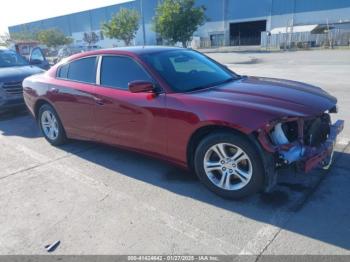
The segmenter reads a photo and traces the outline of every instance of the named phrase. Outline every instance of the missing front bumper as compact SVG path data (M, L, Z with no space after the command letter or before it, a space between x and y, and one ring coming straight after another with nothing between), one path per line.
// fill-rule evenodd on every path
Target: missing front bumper
M335 144L336 144L337 137L344 127L344 120L338 120L335 124L331 125L325 142L316 147L303 144L301 139L289 144L276 146L272 144L269 138L269 134L274 127L268 124L265 129L258 130L258 140L263 149L269 153L264 155L265 170L266 174L265 192L270 192L274 187L277 182L278 169L284 166L290 166L293 162L299 171L308 172L317 167L329 168L331 164ZM300 151L299 157L292 162L289 162L288 159L284 159L281 153L286 152L292 153L299 145L303 148ZM299 119L291 119L298 122L298 137L303 139L303 121Z
M316 149L314 148L309 148L306 152L303 158L300 162L301 169L305 172L309 172L313 169L319 166L328 166L328 168L331 163L332 157L338 134L344 129L344 120L338 120L335 124L331 125L330 129L330 133L326 142Z

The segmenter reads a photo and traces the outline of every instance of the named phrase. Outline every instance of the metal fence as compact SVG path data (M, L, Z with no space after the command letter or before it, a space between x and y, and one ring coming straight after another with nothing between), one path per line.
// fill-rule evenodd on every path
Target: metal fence
M323 47L325 48L339 46L350 46L350 32L344 32L339 30L335 30L324 34L312 34L309 32L287 33L283 33L270 35L266 32L262 32L261 37L261 48L278 49L291 49L295 48L304 49L318 47Z
M252 43L260 43L261 48L272 49L305 49L318 47L325 48L340 46L346 46L350 47L350 31L338 30L332 30L327 33L321 34L313 34L310 32L301 32L287 33L273 34L271 35L266 32L261 32L261 39L257 38L249 38L231 39L230 41L226 41L222 38L198 37L194 43L192 40L192 45L196 48L212 48L232 46L247 46L252 45Z
M224 38L219 38L213 39L201 37L197 44L197 47L202 48L214 48L232 46L247 46L260 45L260 38L258 37L246 37L242 38L242 37L235 39L231 39L229 42L224 40Z

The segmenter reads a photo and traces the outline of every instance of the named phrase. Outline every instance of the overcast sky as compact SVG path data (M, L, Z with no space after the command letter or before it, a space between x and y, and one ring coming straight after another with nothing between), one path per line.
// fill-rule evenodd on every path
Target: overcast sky
M1 3L0 20L0 35L8 31L8 26L19 24L52 17L66 14L76 12L82 11L99 7L130 1L131 0L61 0L5 0Z

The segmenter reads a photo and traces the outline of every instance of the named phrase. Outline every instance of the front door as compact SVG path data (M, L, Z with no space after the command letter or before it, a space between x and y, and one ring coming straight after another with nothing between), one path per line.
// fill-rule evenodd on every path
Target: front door
M37 47L36 47L32 49L30 54L29 61L31 65L34 65L41 68L45 70L48 70L50 67L49 62L47 61L45 56L41 48Z
M102 142L130 148L145 152L151 152L157 154L164 154L166 149L165 136L166 108L165 110L165 94L137 93L131 93L128 89L128 83L135 80L154 81L138 62L129 57L123 56L103 56L101 61L100 80L100 85L96 87L95 96L97 99L94 114L97 138Z

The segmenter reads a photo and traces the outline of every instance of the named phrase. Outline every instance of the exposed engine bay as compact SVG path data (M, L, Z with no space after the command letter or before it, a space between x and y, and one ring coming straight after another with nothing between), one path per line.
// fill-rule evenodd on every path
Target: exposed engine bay
M332 165L334 147L338 134L344 129L344 120L339 120L332 125L330 114L334 112L330 109L329 113L324 113L317 116L309 117L286 117L277 121L268 124L263 128L259 129L257 133L260 144L268 153L269 157L265 157L265 165L267 176L265 191L267 192L271 190L277 182L277 169L293 165L299 171L308 172L317 167L327 169Z
M264 130L260 130L258 137L260 142L266 151L276 154L275 155L275 159L276 167L279 167L296 163L298 169L307 172L317 166L328 167L332 159L333 147L337 136L342 130L344 125L344 121L339 120L332 126L330 114L324 113L318 116L303 118L295 117L289 118L285 118L277 122L267 125Z
M317 148L326 141L330 133L330 126L331 124L330 117L327 113L315 118L309 119L303 120L305 121L295 120L285 122L281 122L275 125L274 129L270 133L270 137L274 145L279 146L294 144L291 148L287 150L281 150L279 158L283 161L284 164L290 164L301 159L305 154L307 147L313 147Z

